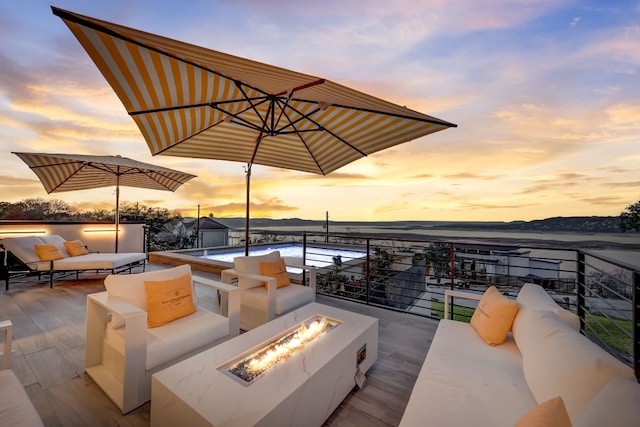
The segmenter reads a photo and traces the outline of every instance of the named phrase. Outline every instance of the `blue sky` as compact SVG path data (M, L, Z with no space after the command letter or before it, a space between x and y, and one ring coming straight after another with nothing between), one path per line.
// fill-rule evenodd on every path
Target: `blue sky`
M640 1L366 1L119 1L60 0L53 6L259 61L326 78L459 125L362 159L324 177L254 165L252 176L252 217L323 219L326 210L334 220L529 220L555 216L616 215L640 198ZM51 13L49 1L0 2L0 189L3 201L17 201L29 197L61 199L81 209L114 207L114 188L47 195L36 177L11 151L55 152L89 154L118 154L199 175L174 193L123 188L120 199L180 210L191 216L199 203L202 213L220 217L244 215L244 173L242 163L151 156L141 134L91 60L62 21Z

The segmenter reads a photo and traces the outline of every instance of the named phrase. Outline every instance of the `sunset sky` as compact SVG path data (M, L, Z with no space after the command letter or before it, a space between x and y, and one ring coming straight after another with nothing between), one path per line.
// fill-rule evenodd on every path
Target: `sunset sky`
M53 15L49 5L217 50L331 80L459 125L356 161L326 176L253 166L251 217L323 219L327 210L334 221L419 220L503 221L540 219L553 216L616 215L640 199L640 1L512 0L388 0L384 1L156 0L25 0L0 2L0 201L16 202L28 198L60 199L80 209L114 208L115 188L47 194L35 175L12 151L112 155L116 154L198 175L174 193L123 187L120 200L180 210L184 216L195 215L198 204L202 215L221 217L245 216L245 166L240 163L151 155L143 137L105 79L61 19Z

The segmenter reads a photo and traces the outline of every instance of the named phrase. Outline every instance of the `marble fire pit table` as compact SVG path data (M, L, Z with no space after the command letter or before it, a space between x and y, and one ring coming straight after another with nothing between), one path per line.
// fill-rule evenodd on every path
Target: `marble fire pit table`
M155 427L183 425L196 426L320 426L330 415L356 384L355 378L357 370L365 373L377 359L378 345L378 319L316 303L312 303L154 374L152 378L151 425ZM224 365L269 341L273 338L315 316L325 316L340 322L337 326L307 344L305 348L277 365L250 383L245 383L224 370Z

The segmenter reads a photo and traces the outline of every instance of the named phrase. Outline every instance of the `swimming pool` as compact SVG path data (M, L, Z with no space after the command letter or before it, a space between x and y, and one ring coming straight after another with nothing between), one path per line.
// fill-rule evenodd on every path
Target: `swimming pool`
M343 262L364 257L367 252L354 250L335 248L327 248L307 246L306 251L305 264L311 266L319 267L320 268L330 266L334 264L333 257L340 256ZM302 259L304 254L304 249L301 244L289 243L285 244L270 245L265 247L251 247L249 251L249 255L264 255L276 250L279 251L282 257L294 257ZM219 251L212 252L211 248L201 255L201 257L225 262L233 263L233 258L239 256L244 256L244 248L234 248L233 250Z
M149 254L149 262L170 265L190 264L193 270L219 275L222 270L234 267L233 258L244 255L244 247L211 247L209 248L177 250L173 251L153 252ZM339 255L344 266L348 264L362 264L366 256L366 251L339 246L323 245L323 247L316 243L312 246L307 245L306 249L305 264L320 269L329 269L334 263L332 258ZM250 247L249 255L260 255L276 250L280 251L282 257L288 257L303 258L303 244L287 242L270 244L254 245ZM297 272L289 270L290 274Z

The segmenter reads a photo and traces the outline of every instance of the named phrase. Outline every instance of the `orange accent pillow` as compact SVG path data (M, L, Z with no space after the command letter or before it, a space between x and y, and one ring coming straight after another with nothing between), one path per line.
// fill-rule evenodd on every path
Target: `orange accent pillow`
M85 255L89 253L87 249L83 243L79 240L75 240L73 241L64 241L64 245L67 251L72 257L75 256Z
M277 288L288 286L290 282L285 263L283 258L278 259L280 260L269 262L261 262L260 267L261 275L272 277L276 278L276 282Z
M46 261L56 260L65 258L64 256L57 246L53 243L48 243L46 244L38 244L34 245L37 254L41 260Z
M518 302L508 300L505 296L500 293L495 286L491 286L484 293L471 319L470 323L473 328L488 345L498 345L504 342L511 328L519 307Z
M169 323L174 320L190 315L196 311L193 301L192 290L191 275L187 274L176 278L162 281L144 281L146 294L147 306L148 328L158 327Z
M558 396L542 403L533 408L523 415L514 425L514 427L571 427L571 422L562 398Z

